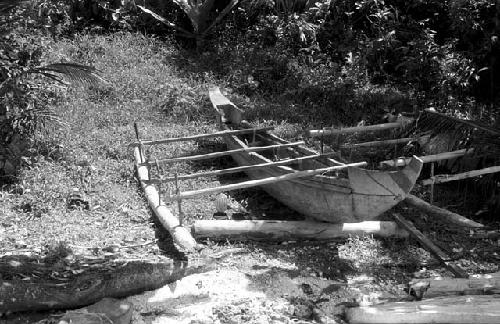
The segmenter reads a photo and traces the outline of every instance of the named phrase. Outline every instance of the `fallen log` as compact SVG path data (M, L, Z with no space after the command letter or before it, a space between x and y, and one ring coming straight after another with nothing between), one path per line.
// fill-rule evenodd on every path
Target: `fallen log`
M406 197L404 201L410 205L419 209L425 213L433 216L448 223L451 223L462 227L477 228L484 227L484 225L480 223L476 222L458 214L454 213L442 208L432 205L417 197L409 194Z
M493 295L491 296L475 296L443 297L414 302L392 302L376 306L351 308L346 310L346 318L348 323L355 324L359 324L368 323L372 324L381 323L387 324L404 323L421 323L478 324L500 323L500 295Z
M500 272L478 275L467 279L457 278L448 278L422 279L414 280L409 283L409 288L422 297L426 298L430 298L448 295L481 295L500 294Z
M395 222L387 221L366 221L358 223L351 223L335 224L306 221L273 221L251 220L236 221L230 220L199 220L194 223L193 228L193 233L196 238L207 238L220 240L231 239L243 241L246 240L260 240L281 241L302 239L313 240L331 240L349 237L349 235L362 235L371 234L382 237L395 237L404 238L408 237L408 232L397 226Z
M55 309L66 309L82 307L96 302L105 297L121 298L149 290L153 290L191 274L212 270L211 262L199 263L189 266L187 261L171 261L164 263L129 262L107 271L95 272L80 275L69 281L59 281L47 283L33 282L18 279L1 281L0 288L0 313L8 312L37 311Z
M413 223L407 220L400 214L394 213L393 217L397 224L409 232L412 236L416 238L422 246L432 254L444 265L457 277L462 278L468 278L468 274L462 269L455 264L453 262L448 255L437 246L421 232L413 225Z

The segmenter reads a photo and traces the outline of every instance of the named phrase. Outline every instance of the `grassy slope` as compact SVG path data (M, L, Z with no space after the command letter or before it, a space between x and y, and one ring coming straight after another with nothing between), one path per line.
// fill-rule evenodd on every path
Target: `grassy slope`
M109 84L96 87L70 89L63 97L56 109L69 126L61 129L52 128L44 135L38 149L43 155L34 158L30 166L23 169L19 184L2 191L2 210L0 222L5 224L5 236L1 237L0 254L20 248L38 251L47 243L63 241L83 246L100 246L123 241L139 241L143 239L152 239L155 235L150 224L150 214L134 180L130 150L126 146L134 140L133 121L139 121L144 137L157 137L177 136L203 132L214 127L210 122L206 92L209 78L193 75L185 78L172 62L181 58L175 49L140 35L123 33L107 36L77 36L72 40L64 40L50 44L46 60L50 62L68 60L97 67ZM79 188L86 191L91 202L91 211L71 210L66 209L66 198L73 188ZM180 151L197 149L187 144L179 147ZM59 147L52 147L52 143L60 143Z

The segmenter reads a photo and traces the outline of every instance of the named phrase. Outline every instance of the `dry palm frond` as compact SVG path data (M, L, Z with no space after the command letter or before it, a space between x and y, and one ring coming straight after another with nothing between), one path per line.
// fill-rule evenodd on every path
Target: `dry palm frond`
M25 0L0 0L0 13L2 13L10 10L15 8L24 3L29 3L29 1Z
M84 84L88 85L92 85L96 84L100 82L107 82L96 72L98 72L94 67L88 66L72 63L55 63L44 66L32 69L27 72L32 73L39 73L47 77L59 82L64 83L64 78L76 83Z

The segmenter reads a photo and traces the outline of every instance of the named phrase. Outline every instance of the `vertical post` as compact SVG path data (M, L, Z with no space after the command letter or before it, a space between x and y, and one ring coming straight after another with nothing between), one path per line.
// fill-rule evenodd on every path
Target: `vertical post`
M320 140L320 151L322 155L324 152L324 128L322 128L322 130Z
M183 221L182 204L182 200L180 199L177 200L178 205L179 221L179 222L181 226L183 225ZM175 174L175 179L176 195L178 196L180 195L180 191L178 181L178 175L177 170Z
M431 175L432 182L430 186L430 203L433 204L434 198L434 186L435 178L434 180L435 168L435 164L433 161L431 164L431 171L430 177Z
M255 145L256 137L256 130L254 127L252 137L252 146Z
M137 122L134 122L134 128L136 136L136 138L139 143L139 150L141 161L141 163L145 161L144 154L144 147L142 143L140 134Z
M159 176L160 182L158 186L158 206L162 205L161 204L162 185L162 181L161 180L163 179L159 163L157 158L155 158L155 162L157 170Z

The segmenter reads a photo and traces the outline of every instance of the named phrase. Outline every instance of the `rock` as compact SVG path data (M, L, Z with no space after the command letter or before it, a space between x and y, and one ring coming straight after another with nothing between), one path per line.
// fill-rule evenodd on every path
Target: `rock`
M100 301L86 308L89 312L96 313L102 313L106 315L114 324L129 324L131 321L133 306L132 304L126 301L122 301L117 299L109 298L105 298Z
M132 312L133 308L131 303L111 298L105 298L94 304L80 310L67 312L57 324L130 324L132 317Z

